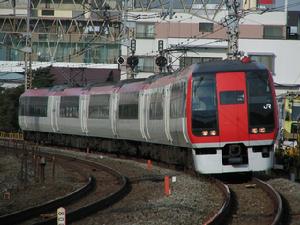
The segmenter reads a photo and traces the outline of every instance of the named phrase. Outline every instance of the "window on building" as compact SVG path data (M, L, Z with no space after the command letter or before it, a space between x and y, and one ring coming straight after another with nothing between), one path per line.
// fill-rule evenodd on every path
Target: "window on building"
M150 104L149 111L150 111L149 115L149 119L152 120L162 120L163 118L163 92L155 92L151 94L150 100Z
M173 85L171 90L170 107L170 118L180 118L184 116L185 108L185 101L186 95L185 84L186 83L182 82Z
M109 117L109 108L110 96L109 94L106 94L102 95L91 95L89 105L89 118L92 119L108 119Z
M154 70L154 57L150 56L139 56L138 70L141 72L153 72Z
M78 118L79 116L79 96L63 96L61 97L60 108L60 117L69 118Z
M183 67L191 65L195 63L201 63L213 61L218 61L223 59L220 57L181 57L180 60L180 67L183 68Z
M199 23L199 32L213 32L213 23Z
M248 54L251 58L251 59L255 61L263 64L271 71L274 76L275 74L275 70L274 72L275 64L275 55L271 53L272 54L254 54L250 53Z
M150 23L137 23L136 26L136 38L154 38L155 35L154 30L154 24Z
M138 114L139 110L138 103L139 97L139 93L137 92L132 92L130 93L120 93L119 106L119 119L138 119Z
M45 10L47 9L43 10L42 10L41 14L43 15L41 16L54 16L54 10L50 9Z
M283 33L283 27L281 26L268 26L268 25L263 27L263 35L264 39L282 39L284 38Z
M43 117L47 117L47 111L48 101L48 97L39 97L33 96L35 97L22 97L20 98L19 113L22 116L26 116Z

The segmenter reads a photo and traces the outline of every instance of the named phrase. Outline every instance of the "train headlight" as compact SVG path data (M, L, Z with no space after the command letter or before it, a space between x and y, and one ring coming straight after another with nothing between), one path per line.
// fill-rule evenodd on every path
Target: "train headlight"
M256 134L258 133L258 128L252 128L251 131L251 133Z
M216 131L215 130L211 130L209 133L211 134L209 135L215 136L216 135Z
M203 131L200 133L204 136L207 136L208 135L208 131Z
M266 129L264 128L259 128L259 133L265 133L266 131Z

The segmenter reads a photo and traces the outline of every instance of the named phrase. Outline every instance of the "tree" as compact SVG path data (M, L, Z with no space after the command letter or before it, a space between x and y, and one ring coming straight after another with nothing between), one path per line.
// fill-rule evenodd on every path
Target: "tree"
M5 89L1 87L0 88L0 130L9 132L14 131L19 131L18 117L18 113L19 101L20 96L24 91L24 84L15 88L11 88ZM33 82L33 87L36 88L44 87L48 87L52 86L54 80L53 76L50 72L50 67L45 68L41 68L33 72L34 79Z
M0 107L0 130L7 131L15 131L19 130L18 119L18 114L19 96L23 93L24 89L24 85L14 88L5 89L1 88L0 99L1 104Z
M53 79L53 74L51 74L51 65L50 67L42 68L36 69L38 70L33 71L33 82L32 84L33 88L49 87L53 86L54 78Z

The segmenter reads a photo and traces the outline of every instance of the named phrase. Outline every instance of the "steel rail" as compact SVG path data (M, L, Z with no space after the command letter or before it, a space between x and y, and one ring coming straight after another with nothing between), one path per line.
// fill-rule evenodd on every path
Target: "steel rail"
M281 224L283 217L283 202L281 197L279 193L269 184L257 178L253 178L253 181L267 193L272 200L273 201L275 216L271 224L272 225L277 225Z
M9 225L19 223L34 217L44 212L53 210L61 206L62 205L66 205L70 203L71 202L83 197L91 191L95 186L95 180L92 176L88 178L88 182L82 187L62 197L52 200L40 205L22 210L12 213L6 215L0 216L0 224L3 225Z
M120 174L120 173L113 169L96 162L87 159L83 159L77 156L71 156L61 151L52 151L46 147L40 147L38 153L39 155L52 156L54 155L59 158L69 159L79 161L82 163L97 167L118 178L118 180L121 187L120 189L106 196L99 200L92 203L66 213L66 220L69 222L73 222L81 219L87 216L100 210L104 209L117 202L126 196L131 190L131 184L128 178ZM95 186L96 182L94 178L90 176L89 183L82 188L63 197L62 198L53 200L41 205L10 214L0 217L0 224L7 225L19 223L34 217L39 214L45 212L49 211L54 210L62 206L67 205L71 201L77 199L85 194L84 190L92 190ZM53 216L53 218L35 223L35 225L40 224L57 224L57 218ZM20 148L17 144L15 147Z
M131 190L131 184L126 176L121 175L120 173L113 169L96 162L87 159L83 159L79 156L74 156L66 155L66 153L62 151L55 151L55 154L62 158L66 158L70 159L71 158L74 160L79 161L86 164L100 168L108 173L109 173L118 178L120 186L120 189L92 203L86 205L80 208L70 211L66 213L66 220L68 223L76 221L96 212L104 209L110 206L119 201L127 195ZM38 225L55 224L57 223L57 219L58 218L54 217L47 220L35 223L33 225ZM47 147L40 147L40 154L47 155L50 149ZM54 154L53 151L49 154Z
M224 197L224 200L222 205L220 209L213 215L208 218L204 223L204 225L223 225L224 223L224 222L230 213L231 207L233 203L232 193L228 186L222 182L216 179L213 179L212 182L214 182L221 191Z

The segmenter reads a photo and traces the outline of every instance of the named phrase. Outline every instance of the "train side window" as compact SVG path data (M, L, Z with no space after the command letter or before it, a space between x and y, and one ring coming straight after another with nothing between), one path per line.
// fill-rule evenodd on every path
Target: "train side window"
M222 91L224 92L220 92L220 104L243 104L244 102L244 91Z
M152 93L150 98L149 117L150 120L162 120L163 118L163 93L161 92L154 92L156 93Z
M38 117L47 117L48 101L48 97L40 96L34 96L32 97L22 97L20 100L20 115Z
M25 112L26 102L27 98L25 97L21 97L19 101L19 115L21 116L25 116Z
M138 103L139 97L139 93L137 92L133 92L129 93L120 93L119 108L119 119L138 119L139 106Z
M109 109L110 95L108 94L105 94L101 95L91 95L89 105L89 118L92 119L108 119L109 117Z
M60 117L67 118L78 118L79 116L79 96L63 96L61 97L60 108Z
M183 82L175 84L174 84L171 89L170 106L170 118L180 118L184 117L185 107L186 92L185 83Z

